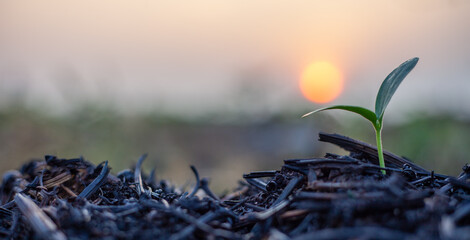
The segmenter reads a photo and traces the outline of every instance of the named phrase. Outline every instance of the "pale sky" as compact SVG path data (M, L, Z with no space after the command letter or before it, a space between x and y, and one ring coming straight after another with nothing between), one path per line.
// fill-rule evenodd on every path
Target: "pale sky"
M402 62L412 57L420 57L420 62L398 90L388 110L399 115L415 109L450 109L470 114L470 1L406 0L378 1L374 0L300 1L227 1L75 0L12 1L0 0L0 106L4 106L14 99L24 100L28 105L44 107L62 112L74 108L76 103L91 102L103 103L124 112L163 110L178 114L203 114L207 112L248 110L273 112L318 105L309 102L299 93L298 82L302 69L311 62L321 60L335 64L345 77L345 87L341 96L332 103L355 104L372 107L380 84L387 74ZM252 94L242 98L246 92Z

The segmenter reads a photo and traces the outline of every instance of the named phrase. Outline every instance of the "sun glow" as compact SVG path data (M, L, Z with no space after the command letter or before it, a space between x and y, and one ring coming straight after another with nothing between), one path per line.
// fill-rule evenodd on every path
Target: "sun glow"
M343 78L341 72L335 66L328 62L324 61L320 61L312 63L305 68L301 76L299 85L302 93L307 99L313 102L318 103L326 103L331 101L338 97L342 91L343 87Z

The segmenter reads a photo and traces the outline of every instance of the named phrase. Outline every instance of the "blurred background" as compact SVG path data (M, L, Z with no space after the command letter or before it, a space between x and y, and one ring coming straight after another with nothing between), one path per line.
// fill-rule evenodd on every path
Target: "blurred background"
M375 144L374 132L369 123L352 114L340 112L326 112L301 120L301 115L314 109L332 104L358 105L373 109L378 88L385 77L399 64L412 57L420 57L420 61L398 90L387 109L383 136L385 149L441 173L456 175L469 160L470 144L470 2L465 0L315 1L233 1L69 0L25 1L0 1L0 174L11 168L19 168L24 162L50 154L65 158L83 157L95 163L109 160L114 173L134 165L141 153L149 153L149 158L144 164L146 173L156 166L158 177L181 185L194 180L188 165L196 165L201 175L211 177L211 186L218 192L232 188L243 173L259 170L279 169L283 159L321 157L327 152L345 154L340 149L317 141L318 131L334 132Z

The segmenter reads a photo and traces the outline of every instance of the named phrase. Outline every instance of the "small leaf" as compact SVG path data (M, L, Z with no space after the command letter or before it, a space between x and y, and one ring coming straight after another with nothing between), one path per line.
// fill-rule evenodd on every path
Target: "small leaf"
M377 119L381 120L387 106L396 90L402 81L415 66L420 58L412 58L403 63L389 74L383 82L381 86L377 95L375 108L375 112Z
M371 122L374 126L375 127L376 126L377 118L374 112L371 111L365 108L360 107L356 106L342 105L335 105L337 106L333 106L319 109L316 110L303 115L302 117L306 117L310 115L321 111L337 109L351 112L356 113L362 116Z

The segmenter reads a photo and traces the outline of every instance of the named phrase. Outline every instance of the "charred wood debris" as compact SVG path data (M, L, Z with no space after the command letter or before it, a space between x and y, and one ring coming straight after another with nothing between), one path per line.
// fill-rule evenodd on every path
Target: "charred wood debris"
M328 154L323 158L285 160L281 170L264 171L245 174L237 189L219 197L210 190L208 178L200 178L196 168L191 165L196 181L195 187L187 191L174 187L164 180L156 181L154 170L147 176L142 173L142 165L146 156L140 157L134 169L121 171L116 176L112 175L107 161L95 166L82 158L72 159L60 159L54 156L46 156L44 161L33 161L26 164L18 171L14 170L4 173L0 191L0 239L7 239L235 239L470 239L470 166L466 165L458 177L447 176L428 171L404 158L385 152L386 175L382 174L377 163L377 152L375 147L340 135L320 133L320 141L332 143L350 152L349 156Z

